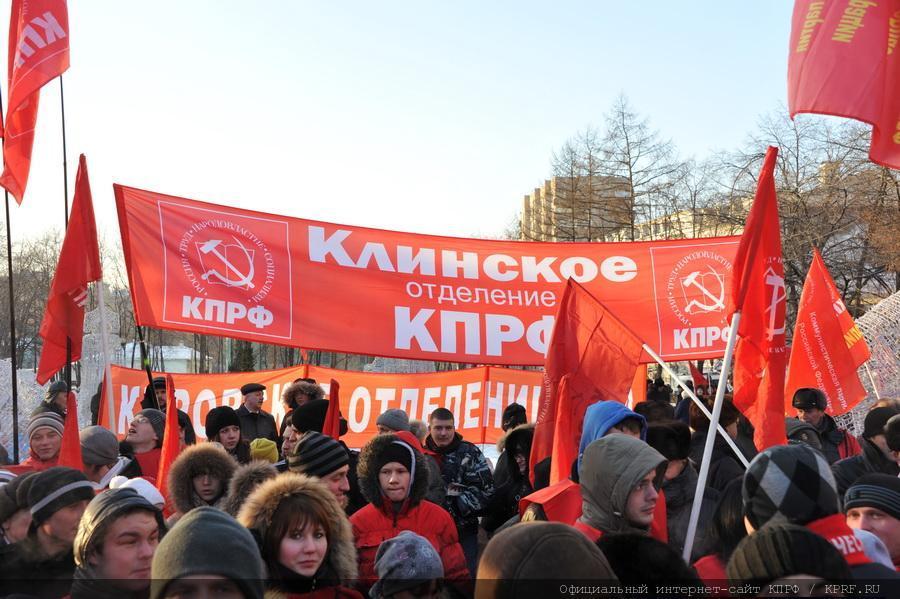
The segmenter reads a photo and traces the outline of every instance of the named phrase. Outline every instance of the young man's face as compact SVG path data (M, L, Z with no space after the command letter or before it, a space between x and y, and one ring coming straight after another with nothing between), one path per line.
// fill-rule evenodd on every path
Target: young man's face
M157 439L155 430L149 420L146 416L140 415L131 421L126 438L126 441L132 444L139 445L155 443Z
M137 591L145 589L150 585L152 559L159 542L159 525L152 512L140 510L130 513L115 520L110 526L96 554L90 556L88 561L96 570L98 579L115 580L117 587Z
M263 391L255 391L243 396L244 405L250 412L258 412L261 408L263 401Z
M241 431L239 426L233 425L229 425L221 429L218 434L219 441L227 451L233 450L239 442L241 438Z
M337 499L342 508L347 506L349 499L348 495L350 488L348 476L349 470L349 465L345 465L331 473L320 478L322 482Z
M26 538L30 524L32 520L30 511L27 509L23 509L17 511L8 519L2 523L3 534L10 543L14 543L22 540Z
M648 527L652 523L658 497L658 492L653 484L656 472L655 470L648 473L631 491L626 502L625 515L627 520L634 525L641 527Z
M452 442L455 435L454 420L449 420L431 419L429 425L429 433L437 447L448 447Z
M44 522L40 525L40 529L49 537L61 543L69 545L73 544L81 517L90 501L82 500L64 507L54 513Z
M35 431L30 440L31 447L38 458L45 461L54 458L60 451L62 437L56 430L48 427L42 427Z
M885 543L893 563L900 561L900 520L874 507L858 507L849 509L846 514L846 523L850 528L866 530L876 535Z

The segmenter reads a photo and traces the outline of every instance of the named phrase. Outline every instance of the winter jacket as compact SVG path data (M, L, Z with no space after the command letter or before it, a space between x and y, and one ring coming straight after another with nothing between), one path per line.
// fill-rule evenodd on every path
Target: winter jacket
M338 439L338 443L347 451L349 458L349 462L348 481L350 489L347 495L349 500L345 510L348 516L354 513L365 505L366 501L361 492L357 472L358 468L359 452L348 448L344 442Z
M848 488L861 476L868 473L883 473L896 476L900 473L900 469L895 461L888 459L878 446L867 439L862 439L861 446L862 450L861 454L842 459L832 465L832 470L838 486L838 495L842 499Z
M278 556L262 555L268 569L270 590L287 596L342 597L360 596L348 587L357 580L357 555L350 523L341 507L331 492L314 478L294 473L286 473L266 481L251 493L238 514L238 521L252 532L257 540L265 539L275 513L282 501L288 497L301 495L311 498L322 512L326 514L329 532L327 553L320 569L313 577L303 577L278 563Z
M223 510L236 517L241 507L251 493L264 482L277 476L278 472L273 464L260 460L255 460L236 468L229 482L225 499L222 505Z
M707 485L718 492L722 492L729 482L735 478L742 477L744 473L744 468L735 456L732 449L719 433L717 434L714 442L708 476ZM690 450L690 460L696 470L699 471L707 435L707 430L692 432Z
M681 555L683 549L698 480L698 475L689 461L680 474L671 480L662 482L662 489L665 493L668 539L669 545ZM711 552L712 548L707 538L707 534L712 516L720 494L708 486L704 491L696 535L692 553L692 560Z
M250 442L258 438L266 438L277 443L279 437L274 418L270 413L261 410L257 413L252 413L242 404L236 411L240 421L241 435L245 441Z
M40 472L58 465L59 454L49 460L43 461L30 448L29 457L22 461L17 465L8 466L6 469L18 475L30 472Z
M487 462L481 451L473 444L463 440L460 434L456 433L453 441L446 447L440 448L436 446L430 436L426 440L426 448L436 453L441 469L441 473L447 493L443 506L450 514L455 522L460 537L476 535L478 527L478 517L487 506L494 492L493 477Z
M36 597L60 597L69 593L75 568L73 550L53 558L47 558L40 548L34 532L21 542L0 547L0 596L16 594L30 595Z
M815 429L819 436L822 447L822 452L829 464L834 464L838 461L861 453L861 446L853 436L844 429L838 428L833 418L829 414L824 414L821 424Z
M220 445L205 442L184 449L172 464L168 480L168 489L170 498L176 510L175 520L196 507L209 506L224 509L226 492L233 474L238 464ZM204 501L195 491L193 485L193 478L205 474L209 474L222 480L221 494L211 502Z
M143 477L156 486L160 460L161 458L161 448L155 448L147 452L139 454L135 453L131 444L125 441L121 441L119 445L119 451L120 455L130 459L130 463L127 464L119 474L128 478Z
M495 489L494 494L486 509L482 524L486 531L493 532L511 518L517 514L520 500L530 494L533 490L527 475L520 472L514 456L508 449L513 448L529 454L534 432L534 424L523 424L508 431L497 443L497 449L501 452L495 472ZM499 483L496 474L502 465L506 474Z
M451 581L466 581L469 576L464 555L460 545L456 527L451 516L441 507L424 499L428 483L427 469L421 467L425 458L418 450L407 445L413 453L413 469L408 497L395 511L395 506L383 496L378 478L378 471L381 465L380 456L397 438L392 434L378 435L368 443L360 455L359 474L361 490L370 503L350 517L358 554L360 580L367 586L371 586L377 579L374 565L377 549L383 541L395 537L401 530L410 530L427 539L440 555L444 568L445 579Z

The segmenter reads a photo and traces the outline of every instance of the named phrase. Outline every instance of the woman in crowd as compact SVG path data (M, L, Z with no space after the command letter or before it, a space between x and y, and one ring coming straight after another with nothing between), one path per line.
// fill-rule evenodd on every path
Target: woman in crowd
M495 491L481 524L487 532L492 533L499 527L518 514L519 500L533 491L528 475L528 464L534 432L534 424L522 424L511 429L497 442L497 449L501 452L496 469L502 469L506 476L495 478Z
M205 429L208 440L220 443L228 453L241 464L248 464L251 460L251 453L249 443L241 438L240 420L235 410L229 406L218 406L208 412L205 422Z
M347 587L355 580L357 573L357 560L350 523L333 494L315 478L293 473L286 473L265 482L250 495L239 512L238 520L254 534L261 547L261 554L267 569L270 589L293 596L325 598L362 598L358 592Z
M711 582L726 579L726 566L734 550L743 538L747 536L747 532L744 522L744 518L742 494L742 478L737 478L727 484L720 496L711 518L708 534L709 545L714 552L701 558L694 563L694 567L699 577L704 581Z
M222 508L229 482L238 464L220 445L213 443L201 443L184 449L174 462L169 475L168 484L169 493L177 512L170 518L170 526L191 509L203 506Z

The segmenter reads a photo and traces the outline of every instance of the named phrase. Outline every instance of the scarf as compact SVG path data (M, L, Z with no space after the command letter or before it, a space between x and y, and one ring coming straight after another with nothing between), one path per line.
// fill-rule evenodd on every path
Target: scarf
M841 552L847 562L851 567L872 562L865 554L863 544L855 535L852 529L847 525L845 515L838 513L806 524L807 528L826 539Z

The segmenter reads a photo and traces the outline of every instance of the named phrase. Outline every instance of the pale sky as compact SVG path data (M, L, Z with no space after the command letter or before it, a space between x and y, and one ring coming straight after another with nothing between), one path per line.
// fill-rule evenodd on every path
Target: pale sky
M79 152L87 154L98 224L108 242L120 244L111 183L115 182L191 198L292 216L380 228L458 236L499 235L521 208L522 197L549 175L551 152L587 125L597 124L620 92L687 156L703 157L742 145L761 115L786 103L787 44L792 3L787 0L734 1L524 2L345 2L193 0L140 2L93 0L69 2L71 66L64 78L71 196ZM14 241L63 225L59 85L55 80L43 90L31 176L22 207L11 206ZM1 2L0 48L5 48L9 2Z

